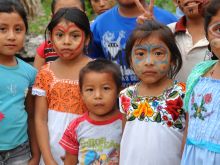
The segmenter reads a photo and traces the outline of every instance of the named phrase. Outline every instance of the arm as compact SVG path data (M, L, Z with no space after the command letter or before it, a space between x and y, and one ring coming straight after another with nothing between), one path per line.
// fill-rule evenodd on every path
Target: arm
M184 149L184 148L186 141L188 129L188 122L189 118L188 120L189 117L187 112L186 114L186 123L184 132L182 141L181 150L181 156L182 156Z
M66 152L65 158L64 165L77 165L78 161L78 155L74 155L69 153L70 152Z
M30 144L32 157L30 161L29 160L29 165L35 165L39 164L40 156L40 152L37 141L35 129L34 120L34 96L31 95L31 88L28 92L25 102L26 110L28 114L28 132Z
M45 64L45 58L43 58L37 53L36 53L33 66L37 69L39 70L41 67L42 66Z
M57 165L57 164L54 159L51 152L49 142L49 133L47 124L48 120L48 111L47 100L45 96L36 96L35 103L36 114L35 117L36 130L37 138L39 145L44 161L46 165Z
M122 133L123 133L127 119L126 118L126 114L123 114L122 121Z

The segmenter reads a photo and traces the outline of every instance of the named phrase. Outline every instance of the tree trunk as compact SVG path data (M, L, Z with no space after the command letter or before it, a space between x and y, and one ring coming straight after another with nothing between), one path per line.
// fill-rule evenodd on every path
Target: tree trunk
M33 18L34 17L41 13L40 10L41 12L41 0L21 0L21 1L24 5L24 6L26 9L29 16Z

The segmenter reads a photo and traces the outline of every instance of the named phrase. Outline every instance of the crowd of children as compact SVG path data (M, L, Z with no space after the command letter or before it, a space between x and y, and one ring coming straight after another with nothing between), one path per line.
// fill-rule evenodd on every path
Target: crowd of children
M28 28L27 14L20 0L0 0L0 165L75 165L79 164L94 165L220 165L220 122L219 118L220 112L220 43L220 0L179 0L175 3L184 15L178 20L170 13L153 5L155 0L151 0L149 4L143 0L89 0L98 16L91 24L85 12L85 4L83 0L53 0L51 5L52 17L45 31L45 42L38 46L34 64L35 68L14 56L22 48ZM212 56L218 60L211 60Z

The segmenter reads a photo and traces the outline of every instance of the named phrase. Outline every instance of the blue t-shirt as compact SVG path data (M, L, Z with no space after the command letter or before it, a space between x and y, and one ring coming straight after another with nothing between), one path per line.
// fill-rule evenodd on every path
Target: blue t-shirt
M0 150L9 150L14 148L28 140L27 129L27 113L25 109L25 103L24 105L26 95L28 91L28 88L32 86L34 82L37 70L30 65L21 60L17 58L17 65L11 67L0 65Z
M138 80L133 71L129 68L127 63L125 59L125 45L128 38L133 29L136 27L136 17L130 18L124 17L119 14L118 9L118 5L96 18L96 20L91 24L91 29L93 33L93 42L90 46L90 57L95 58L104 58L113 61L119 65L122 73L122 77L123 87L126 87L130 85L135 84ZM154 9L154 15L156 20L164 24L168 24L177 21L177 18L169 12L155 6Z

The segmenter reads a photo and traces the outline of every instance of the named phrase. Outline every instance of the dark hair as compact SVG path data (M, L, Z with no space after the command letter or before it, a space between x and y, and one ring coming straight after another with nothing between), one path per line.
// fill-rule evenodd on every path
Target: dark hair
M60 1L58 0L52 0L51 6L51 10L52 14L56 14L54 12L57 1ZM81 6L83 10L84 12L85 10L85 4L84 0L78 0L81 4Z
M207 37L208 35L208 28L210 23L213 16L215 16L220 9L220 1L218 0L211 0L209 4L205 10L204 19L205 19L204 23L204 27L206 35L207 39L209 37ZM218 59L217 57L211 50L211 48L209 44L208 48L210 52L212 52L213 55L212 58L213 60L217 60Z
M82 91L83 81L86 74L91 72L104 73L108 73L112 74L112 76L114 80L117 87L118 92L118 94L121 88L122 82L121 77L121 73L120 69L116 64L111 61L103 59L97 59L90 62L84 67L81 70L79 74L79 83L80 91Z
M58 10L52 18L46 29L45 33L45 37L46 35L47 29L50 32L52 32L53 28L56 27L56 26L60 21L64 19L68 21L72 22L78 27L82 30L83 30L86 36L87 37L91 37L90 24L88 18L85 13L77 8L73 7L75 8L62 8Z
M28 26L27 15L23 5L22 4L19 0L0 0L0 13L11 13L15 12L19 14L22 19L24 23L26 28L26 33L28 30Z
M170 29L166 26L160 23L153 20L147 20L149 21L145 21L144 24L140 25L137 26L131 34L126 44L126 51L125 49L126 55L126 59L129 66L131 67L131 63L130 65L131 59L131 55L132 49L136 41L138 41L140 42L151 35L152 33L157 34L160 38L166 45L170 51L171 55L171 61L174 65L175 66L171 67L169 74L170 79L171 78L175 77L181 68L182 64L182 61L181 54L176 44L174 36Z

